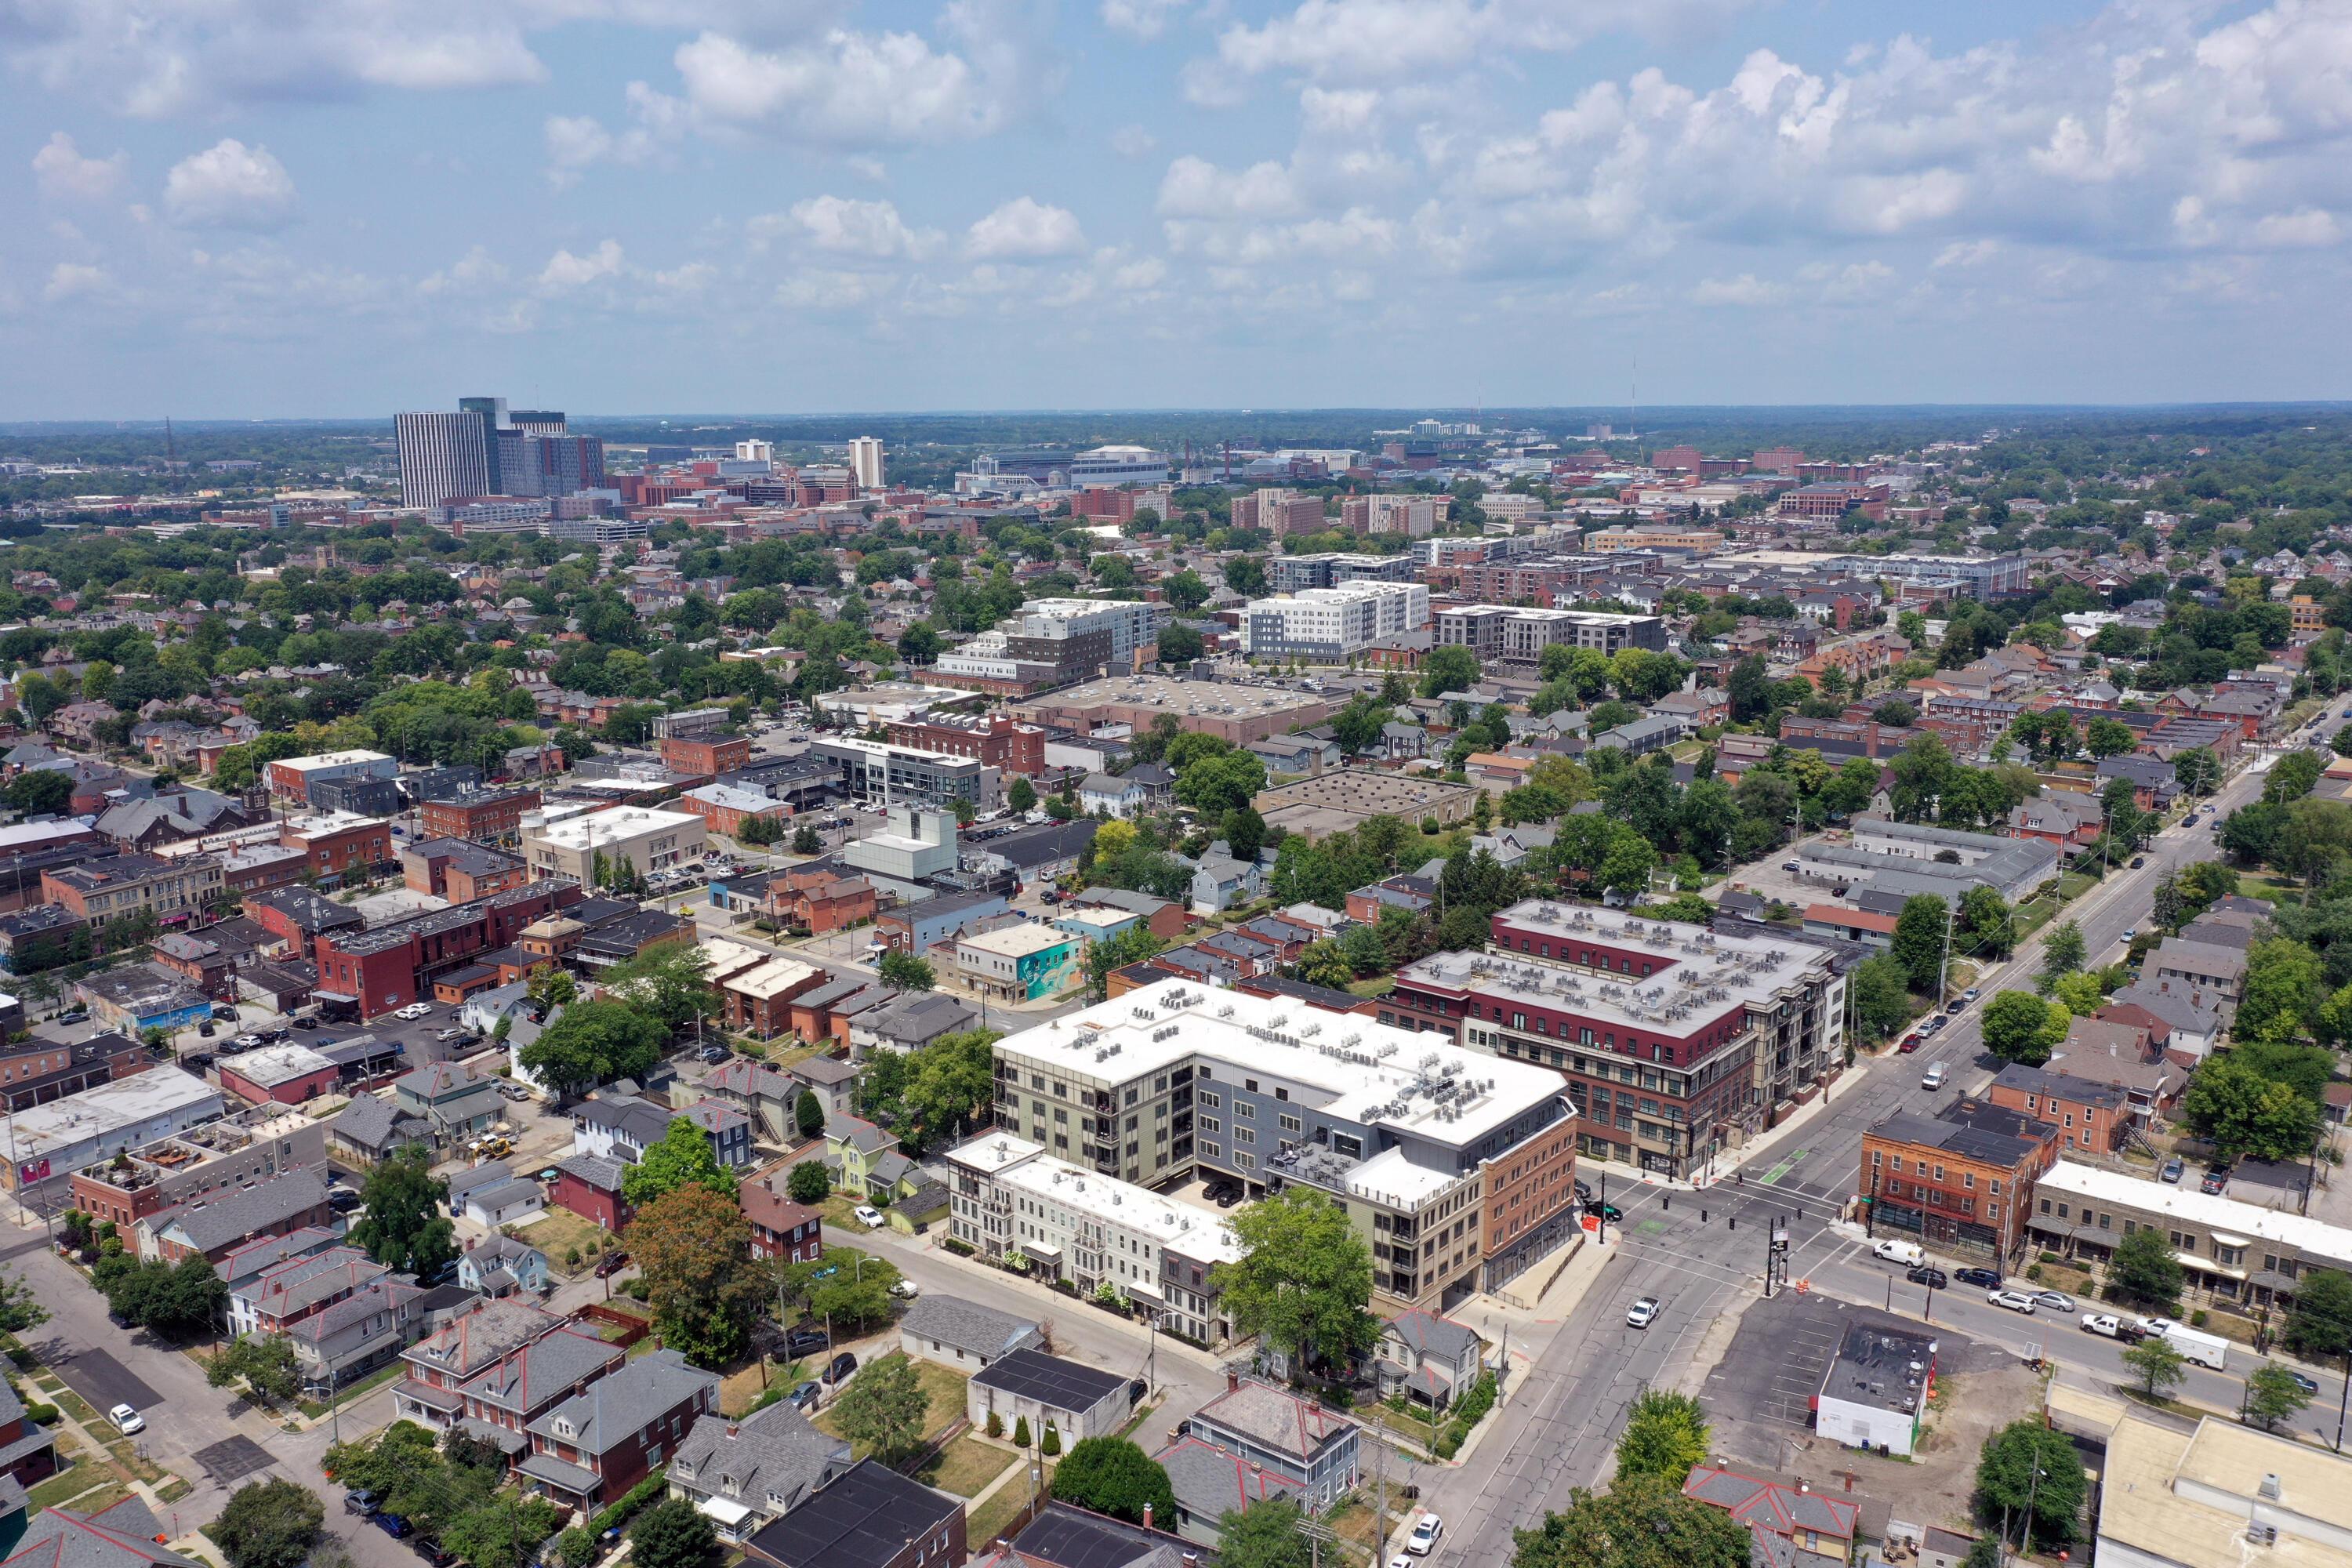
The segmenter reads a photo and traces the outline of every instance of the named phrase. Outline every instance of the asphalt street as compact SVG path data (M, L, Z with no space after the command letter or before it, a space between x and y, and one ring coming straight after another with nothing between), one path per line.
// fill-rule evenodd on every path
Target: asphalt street
M1611 1177L1607 1194L1626 1215L1607 1239L1618 1255L1570 1316L1554 1327L1466 1465L1438 1475L1424 1502L1448 1520L1449 1551L1474 1563L1507 1562L1513 1533L1565 1502L1569 1489L1605 1481L1627 1405L1647 1384L1666 1381L1682 1368L1710 1325L1760 1290L1767 1221L1785 1216L1791 1247L1790 1281L1818 1277L1823 1286L1879 1305L1884 1283L1854 1258L1862 1249L1831 1226L1853 1192L1863 1131L1901 1107L1927 1107L1954 1088L1980 1091L1999 1066L1982 1051L1978 1005L1972 1005L1914 1053L1865 1061L1834 1086L1823 1113L1781 1138L1766 1133L1703 1192L1670 1192ZM2146 849L2141 868L2121 868L2063 911L2080 925L2092 965L2116 961L2129 931L2147 921L2152 889L2166 871L2214 857L2210 823L2259 795L2263 773L2250 766L2202 806L2197 826L2170 828ZM1946 1296L1936 1303L1939 1317L2007 1344L2064 1337L2063 1361L2106 1368L2117 1347L2068 1327L2048 1330L2009 1312ZM2005 962L1985 965L1975 983L1983 994L2026 986L2038 967L2044 928ZM2237 1377L2200 1372L2192 1396L2235 1407ZM1625 1326L1626 1308L1644 1295L1662 1301L1658 1321L1646 1331ZM1930 1062L1944 1062L1951 1083L1943 1093L1923 1090L1920 1079ZM2329 1434L2340 1382L2321 1379ZM2308 1411L2300 1426L2312 1430L2320 1416Z

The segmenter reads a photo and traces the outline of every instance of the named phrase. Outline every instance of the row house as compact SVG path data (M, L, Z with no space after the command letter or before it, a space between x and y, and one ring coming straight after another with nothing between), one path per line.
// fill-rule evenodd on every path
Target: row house
M619 1500L677 1452L702 1418L719 1411L719 1378L688 1364L677 1351L665 1348L627 1362L530 1421L526 1428L530 1448L515 1468L525 1488L586 1516Z
M790 1198L787 1193L788 1166L779 1163L740 1185L738 1200L751 1228L751 1255L756 1259L776 1259L791 1262L813 1262L823 1255L820 1213Z
M1937 1251L1974 1254L2005 1267L2022 1247L2035 1182L2058 1160L2059 1129L2046 1121L1981 1100L1958 1097L1932 1116L1906 1111L1888 1116L1865 1131L1856 1194L1865 1202L1871 1234L1916 1237Z
M531 1447L528 1428L537 1420L621 1366L628 1359L625 1349L518 1297L482 1300L402 1353L405 1375L393 1387L397 1415L445 1435L465 1421L469 1431L486 1432L510 1458L519 1458Z

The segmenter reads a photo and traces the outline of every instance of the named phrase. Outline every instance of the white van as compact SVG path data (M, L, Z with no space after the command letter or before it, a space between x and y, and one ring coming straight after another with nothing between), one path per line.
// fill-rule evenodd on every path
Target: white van
M1873 1250L1876 1257L1906 1268L1916 1267L1924 1263L1926 1258L1924 1248L1917 1243L1897 1239L1881 1239L1875 1242Z
M1939 1089L1947 1080L1948 1071L1946 1064L1938 1062L1930 1064L1924 1073L1921 1082L1922 1089L1930 1091Z
M2163 1338L2187 1360L2218 1370L2224 1368L2229 1342L2227 1339L2174 1323L2163 1331Z

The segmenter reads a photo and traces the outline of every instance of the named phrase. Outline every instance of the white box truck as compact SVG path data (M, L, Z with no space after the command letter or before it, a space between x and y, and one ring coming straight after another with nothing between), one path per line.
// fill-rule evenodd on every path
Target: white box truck
M2176 1324L2164 1331L2164 1338L2187 1360L2218 1370L2224 1368L2229 1342L2226 1339L2181 1325Z

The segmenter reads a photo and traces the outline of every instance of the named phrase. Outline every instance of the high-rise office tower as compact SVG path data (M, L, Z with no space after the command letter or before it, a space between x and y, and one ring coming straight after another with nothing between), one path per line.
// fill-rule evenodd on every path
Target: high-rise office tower
M883 444L878 437L863 437L853 438L849 445L849 466L854 482L859 490L881 490L884 487L884 459Z
M491 479L491 444L486 437L488 427L483 413L468 410L453 413L401 413L395 416L395 432L400 468L402 505L413 508L436 508L449 500L497 493Z
M519 429L499 432L496 444L502 494L530 497L571 495L581 489L602 486L606 479L602 438L564 435L543 436Z

